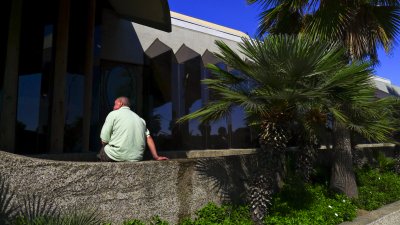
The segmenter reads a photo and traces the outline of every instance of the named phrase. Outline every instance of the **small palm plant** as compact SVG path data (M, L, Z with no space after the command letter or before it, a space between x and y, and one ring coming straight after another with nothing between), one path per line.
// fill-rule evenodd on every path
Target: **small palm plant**
M17 208L12 204L12 201L14 197L14 195L10 188L10 186L3 177L0 176L0 225L10 224L10 220L11 222L15 216L17 212Z
M227 65L242 73L238 76L212 65L207 66L212 72L213 76L202 81L215 93L214 99L200 109L181 118L179 122L197 118L202 122L218 120L229 115L233 107L240 106L246 112L248 123L259 129L259 141L262 148L262 165L259 169L259 173L254 176L253 183L249 195L252 213L254 221L261 221L266 213L268 208L272 193L279 189L280 185L284 180L284 154L289 140L296 137L301 151L311 156L319 145L318 140L332 117L341 126L358 132L371 139L384 139L391 131L393 127L390 121L391 111L385 107L393 103L391 99L377 101L374 97L374 88L371 81L371 73L370 64L357 62L348 65L344 56L345 50L338 45L315 40L306 36L271 35L262 40L252 40L244 39L239 45L240 52L244 54L247 59L242 59L238 54L221 41L216 42L220 52L215 55L223 60Z
M21 204L17 204L16 197L9 184L1 175L0 178L0 225L98 225L104 222L95 209L76 209L66 212L61 212L60 208L52 202L39 195L33 194L29 194L24 197Z

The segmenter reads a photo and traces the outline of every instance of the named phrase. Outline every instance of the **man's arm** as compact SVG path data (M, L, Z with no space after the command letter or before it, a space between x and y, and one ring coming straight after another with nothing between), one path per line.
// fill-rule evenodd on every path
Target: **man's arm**
M104 146L110 141L113 125L113 116L110 112L107 116L100 133L100 138L103 146Z
M157 153L156 147L154 141L150 135L148 135L147 138L147 144L150 151L154 159L159 161L160 160L167 160L168 158L163 156L159 156Z

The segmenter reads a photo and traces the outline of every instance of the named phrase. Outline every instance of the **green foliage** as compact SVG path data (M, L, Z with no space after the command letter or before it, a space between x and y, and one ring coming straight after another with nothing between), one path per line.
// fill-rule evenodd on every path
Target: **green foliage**
M379 46L383 47L387 52L391 50L396 38L400 33L399 25L400 21L400 6L398 0L392 1L329 1L315 0L311 1L275 0L246 0L250 4L259 4L262 8L259 17L258 36L262 36L267 34L289 34L304 33L318 37L319 40L328 40L331 42L340 42L346 47L348 57L352 59L362 59L369 58L373 60L377 60L377 50Z
M9 183L0 175L0 225L5 225L9 224L16 225L86 225L97 225L102 223L102 219L98 215L96 210L76 209L65 212L61 212L60 208L51 201L39 195L33 194L25 195L20 205L15 202L15 194L11 191Z
M37 214L34 216L28 216L27 214L21 213L10 223L16 225L56 225L54 224L61 225L98 225L103 223L101 219L95 210L79 210L75 209L75 210L63 213L64 214L56 214L46 215L42 213ZM40 208L35 208L38 209Z
M178 225L199 225L214 224L233 225L240 224L245 225L249 225L253 224L250 217L249 209L246 207L230 206L226 205L218 206L213 203L209 203L201 209L196 213L196 217L194 220L188 219L183 221Z
M97 225L102 223L102 219L98 213L96 209L74 209L71 211L69 211L61 215L61 224L64 225Z
M123 225L169 225L169 223L167 221L163 220L158 216L154 216L149 220L144 222L144 221L137 219L130 220L126 221L123 222Z
M41 216L30 218L22 216L17 216L12 222L13 225L51 225L58 224L62 225L63 224L59 217Z
M58 207L52 202L38 195L33 194L29 194L23 198L23 203L19 210L18 221L25 221L25 224L39 225L44 224L60 224L61 218L60 211Z
M215 54L229 66L240 72L240 75L228 72L223 69L211 64L206 67L213 73L211 77L202 81L209 89L214 91L214 99L198 110L180 118L177 122L182 122L193 119L198 119L202 122L213 121L226 117L231 112L233 108L238 106L244 109L249 124L261 126L262 123L271 122L280 125L289 125L296 131L300 126L304 131L317 134L321 133L326 124L328 115L350 130L360 134L370 140L374 140L379 142L388 141L398 122L393 114L395 106L399 105L399 101L394 98L375 99L375 87L371 81L372 77L372 68L369 62L353 61L349 64L344 58L344 49L335 42L324 42L305 35L270 35L262 40L244 39L238 46L246 59L239 55L222 41L217 41L216 44L221 52Z
M124 220L123 225L145 225L145 223L140 220L136 219L131 220L125 221Z
M385 172L394 171L394 168L396 160L392 158L388 157L386 157L384 153L380 151L378 152L378 156L376 157L378 162L378 168L381 172Z
M329 195L326 187L318 185L314 186L304 185L306 186L296 185L291 185L285 187L274 199L270 215L265 218L265 224L285 225L294 224L310 224L329 225L338 224L345 221L352 220L356 215L356 208L348 198L342 195Z
M368 210L373 210L378 208L386 204L391 203L400 199L400 177L396 173L390 172L382 172L377 169L365 169L356 172L359 188L359 195L358 199L354 201L356 205L360 208Z
M157 215L158 216L153 216L149 224L150 225L169 225L169 223L167 221L163 220Z

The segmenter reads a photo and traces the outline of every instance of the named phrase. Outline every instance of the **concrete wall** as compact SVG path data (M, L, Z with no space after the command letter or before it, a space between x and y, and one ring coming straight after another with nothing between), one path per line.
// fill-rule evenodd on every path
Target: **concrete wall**
M0 151L0 175L8 181L16 195L15 201L20 201L28 194L37 194L65 209L74 207L81 208L92 206L98 208L100 214L105 218L118 224L122 221L135 218L147 219L154 215L158 215L162 218L175 223L181 218L189 216L209 202L221 203L225 201L239 202L243 198L243 194L249 174L257 166L255 154L209 158L185 159L175 159L160 162L154 161L146 161L134 163L73 162L48 160L22 156Z
M155 215L169 221L173 224L185 217L190 216L209 202L221 203L226 202L243 203L245 191L249 181L250 176L258 166L258 162L255 149L231 149L227 150L208 150L181 152L162 152L172 160L158 162L154 161L111 163L94 162L94 153L82 154L36 155L37 158L18 155L0 151L0 177L7 179L16 195L15 201L20 202L25 195L36 194L48 199L64 209L95 207L104 218L118 224L127 219L148 219ZM363 152L358 157L367 163L374 163L374 156L379 150L390 156L396 155L397 150L393 144L367 144L356 146L357 150ZM322 163L329 165L331 161L331 151L322 148L319 157ZM44 157L58 159L60 160L40 159ZM74 161L65 161L69 159Z

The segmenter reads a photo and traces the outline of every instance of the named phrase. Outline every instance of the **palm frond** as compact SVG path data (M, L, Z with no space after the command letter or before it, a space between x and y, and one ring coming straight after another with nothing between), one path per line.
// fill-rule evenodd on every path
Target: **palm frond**
M353 105L353 107L348 109L349 114L351 118L350 123L348 123L348 128L362 135L371 141L384 142L394 142L392 134L400 124L398 117L396 113L399 106L399 100L395 98L391 97L380 99L375 99L371 101L367 101L359 102L359 104Z
M103 224L104 222L96 209L79 209L75 208L75 209L69 211L65 213L62 217L62 225L96 225Z
M211 121L215 121L225 117L231 112L231 108L234 106L231 102L227 102L221 101L223 102L211 102L202 108L182 117L177 120L177 123L182 123L186 121L194 119L199 119L200 123Z
M60 209L52 202L46 199L39 195L32 194L28 194L23 198L23 202L19 210L19 216L18 214L19 219L24 221L28 224L56 224L60 223L54 221L61 221L60 213Z
M10 185L3 176L0 176L0 224L8 224L13 218L16 214L17 210L17 207L12 203L15 196L14 192L10 189Z

